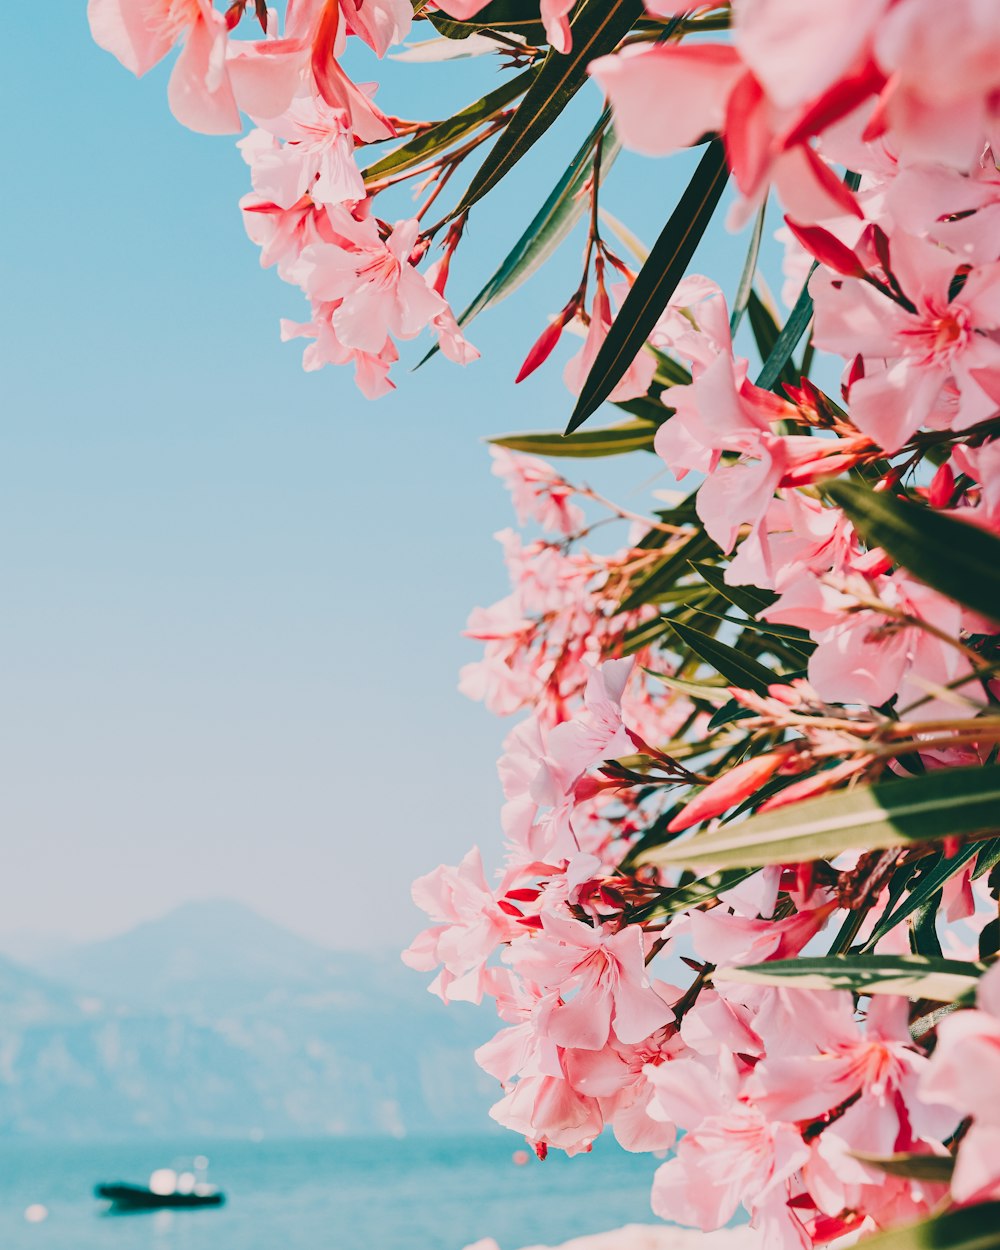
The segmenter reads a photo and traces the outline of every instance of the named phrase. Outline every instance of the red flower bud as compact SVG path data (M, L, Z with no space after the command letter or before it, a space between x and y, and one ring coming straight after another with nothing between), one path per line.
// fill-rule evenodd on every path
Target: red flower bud
M787 758L789 752L787 748L777 750L746 760L706 786L668 825L668 832L679 832L695 824L718 815L752 795L773 775Z

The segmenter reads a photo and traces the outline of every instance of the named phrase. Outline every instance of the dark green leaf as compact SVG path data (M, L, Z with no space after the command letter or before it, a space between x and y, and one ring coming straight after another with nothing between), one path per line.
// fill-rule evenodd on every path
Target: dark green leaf
M700 558L715 549L715 543L700 529L686 542L678 547L635 586L621 603L621 611L630 611L645 604L660 602L662 597L686 573L692 560ZM579 437L578 434L565 437Z
M679 621L669 620L669 626L685 649L691 652L725 678L730 684L766 695L768 686L782 681L780 676L710 635Z
M474 176L453 215L464 212L497 184L548 129L588 79L587 66L590 61L613 50L643 12L642 0L585 0L571 23L572 48L564 55L550 49L525 97L511 121L500 135Z
M774 388L789 376L785 371L798 344L813 316L813 302L808 292L808 278L795 305L771 350L756 381L756 385L766 390ZM817 266L814 261L810 271L810 276ZM793 370L790 380L797 381Z
M584 458L610 456L639 450L652 452L655 427L644 421L632 421L604 428L583 431L567 436L560 432L515 434L489 439L490 443L516 451L551 457L567 457Z
M767 209L767 195L765 194L756 217L744 266L733 302L730 318L730 335L735 335L753 293L753 282L757 267L760 246Z
M520 35L532 46L541 46L547 43L547 36L539 15L539 6L522 0L493 0L467 21L454 19L442 12L432 11L427 14L428 19L439 33L450 39L463 39L480 32L492 30Z
M765 984L815 990L846 990L862 995L889 994L941 1002L951 1002L974 993L985 966L979 963L917 956L876 956L822 956L770 961L755 965L720 968L713 975L717 981Z
M428 157L449 147L459 139L473 131L525 91L532 80L536 71L530 68L503 83L496 89L446 120L437 123L386 155L362 172L366 184L372 184L389 175L401 172L418 165Z
M610 394L640 351L684 274L721 197L728 174L723 144L717 139L708 146L690 182L632 286L599 351L581 392L567 429L568 434L580 426Z
M771 592L744 585L731 585L725 580L724 571L719 566L701 562L692 562L692 566L702 579L725 597L736 607L753 617L776 601L777 596ZM808 634L799 630L803 637L808 638Z
M949 858L941 857L936 864L925 870L902 903L879 921L863 948L869 950L894 927L932 899L949 879L963 868L966 864L981 849L975 844L970 844L959 848L956 854Z
M925 843L946 837L988 833L1000 827L1000 765L971 768L951 768L825 795L754 816L744 822L701 834L660 853L665 863L708 863L718 868L804 862L835 856L846 850L872 850Z
M956 519L943 513L893 496L886 492L877 493L856 482L838 480L824 487L824 493L846 513L863 539L871 546L883 548L891 558L930 587L1000 623L1000 540L983 528Z

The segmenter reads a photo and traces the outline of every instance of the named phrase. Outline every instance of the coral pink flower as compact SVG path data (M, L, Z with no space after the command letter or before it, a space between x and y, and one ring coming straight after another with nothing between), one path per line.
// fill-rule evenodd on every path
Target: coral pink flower
M788 758L788 751L775 751L751 758L731 768L722 776L712 781L694 797L668 825L668 832L679 832L703 821L719 815L754 794L781 766Z
M614 934L555 914L545 914L541 931L535 936L520 939L511 946L508 958L517 971L543 987L558 988L565 1000L552 1004L538 1023L539 1031L561 1046L585 1050L602 1050L612 1035L625 1044L641 1042L673 1019L673 1012L652 987L645 966L645 949L641 930L631 925Z
M224 16L213 8L211 0L88 0L88 16L93 39L139 77L164 58L178 41L184 44L171 75L167 93L171 109L178 121L194 130L212 134L237 132L242 126L227 69L227 30Z

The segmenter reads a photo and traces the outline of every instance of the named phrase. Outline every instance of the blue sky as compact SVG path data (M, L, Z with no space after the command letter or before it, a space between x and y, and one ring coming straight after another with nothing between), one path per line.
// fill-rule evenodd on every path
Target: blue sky
M90 42L82 6L13 6L4 23L2 87L17 136L8 140L0 478L0 557L6 604L0 623L3 873L0 879L0 935L28 931L98 938L195 896L235 896L304 933L339 947L403 944L419 923L406 889L411 877L479 841L488 855L498 847L496 757L505 726L456 693L456 670L476 649L459 637L468 609L506 592L493 532L512 520L481 440L493 432L562 426L572 405L555 366L515 389L512 378L531 341L576 284L582 239L576 234L540 278L472 326L484 359L465 371L442 360L411 374L425 344L407 344L395 394L372 405L356 393L348 371L301 372L300 345L279 343L278 318L303 316L301 296L260 267L235 207L249 175L231 139L192 135L175 123L166 106L163 66L139 82ZM520 234L592 122L600 98L589 87L526 163L473 218L448 291L461 305ZM433 66L379 65L383 108L404 115L442 116L495 84L492 60ZM605 203L650 242L682 189L690 157L650 163L622 156ZM573 464L574 473L642 507L656 460ZM745 246L715 226L695 265L735 286Z

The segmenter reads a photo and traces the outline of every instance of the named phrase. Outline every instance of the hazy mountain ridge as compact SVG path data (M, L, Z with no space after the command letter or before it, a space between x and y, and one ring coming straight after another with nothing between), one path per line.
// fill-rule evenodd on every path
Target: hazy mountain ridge
M461 1004L447 1009L425 991L426 978L405 968L396 954L355 954L327 951L233 902L192 903L123 935L40 959L29 969L0 956L0 1133L64 1139L197 1134L222 1136L399 1133L482 1131L489 1123L484 1112L497 1095L496 1085L476 1068L470 1052L496 1028L495 1018Z

